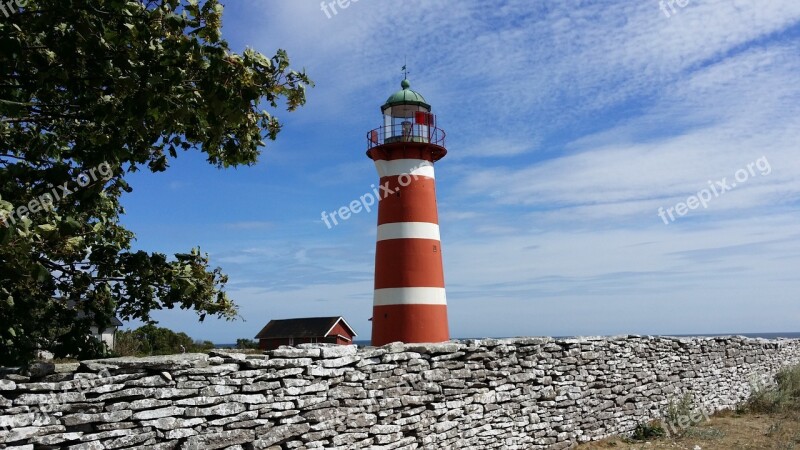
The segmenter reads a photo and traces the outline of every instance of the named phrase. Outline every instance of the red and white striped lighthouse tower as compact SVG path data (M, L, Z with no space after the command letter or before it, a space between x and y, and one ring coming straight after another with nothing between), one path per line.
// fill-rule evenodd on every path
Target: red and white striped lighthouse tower
M376 251L372 338L372 344L378 346L397 341L409 343L426 342L440 342L449 340L446 299L435 188L434 163L445 156L444 131L438 128L430 106L420 94L410 89L410 83L404 79L401 84L402 89L391 96L381 108L384 118L384 125L368 133L368 147L367 156L373 160L380 176L380 194Z

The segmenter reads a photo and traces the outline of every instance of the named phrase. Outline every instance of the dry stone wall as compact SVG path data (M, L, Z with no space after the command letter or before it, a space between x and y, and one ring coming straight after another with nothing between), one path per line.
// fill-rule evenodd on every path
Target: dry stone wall
M563 449L584 441L631 431L637 423L658 417L669 401L690 392L697 405L710 412L734 406L748 396L752 383L769 379L782 366L800 363L800 341L748 339L739 337L682 339L627 336L614 338L473 340L429 345L393 344L379 348L300 346L255 355L221 352L135 359L129 358L89 361L39 377L8 374L0 376L0 447L11 449L105 449L128 448L169 449L358 449Z

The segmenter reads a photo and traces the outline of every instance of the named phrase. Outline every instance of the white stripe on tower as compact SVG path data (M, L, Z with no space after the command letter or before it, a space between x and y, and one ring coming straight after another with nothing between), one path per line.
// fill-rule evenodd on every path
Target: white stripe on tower
M439 241L440 239L439 224L423 222L399 222L397 223L389 223L378 226L377 240L380 241L394 239L427 239Z
M424 287L406 287L404 288L392 288L378 289L374 291L374 306L397 305L446 305L446 294L444 288Z
M398 176L402 175L421 176L435 179L433 165L430 161L419 159L400 159L391 161L383 160L375 160L374 162L380 177Z

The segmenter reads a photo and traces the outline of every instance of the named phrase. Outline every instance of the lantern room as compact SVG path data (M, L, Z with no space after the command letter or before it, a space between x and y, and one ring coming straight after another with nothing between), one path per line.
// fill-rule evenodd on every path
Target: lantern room
M401 83L401 89L390 96L381 108L383 116L383 126L371 131L368 135L368 149L381 145L408 142L433 144L442 148L435 152L434 160L438 159L446 153L444 146L444 131L436 127L436 120L435 115L431 113L431 107L421 94L411 89L409 80L405 79Z

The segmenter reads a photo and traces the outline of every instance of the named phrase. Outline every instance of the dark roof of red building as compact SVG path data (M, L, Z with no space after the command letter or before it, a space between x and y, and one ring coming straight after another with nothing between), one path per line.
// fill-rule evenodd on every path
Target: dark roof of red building
M355 332L343 318L339 316L337 317L297 318L293 319L272 320L256 335L255 339L276 338L322 337L327 337L337 323L341 322L346 329L350 331L352 336L358 336Z

